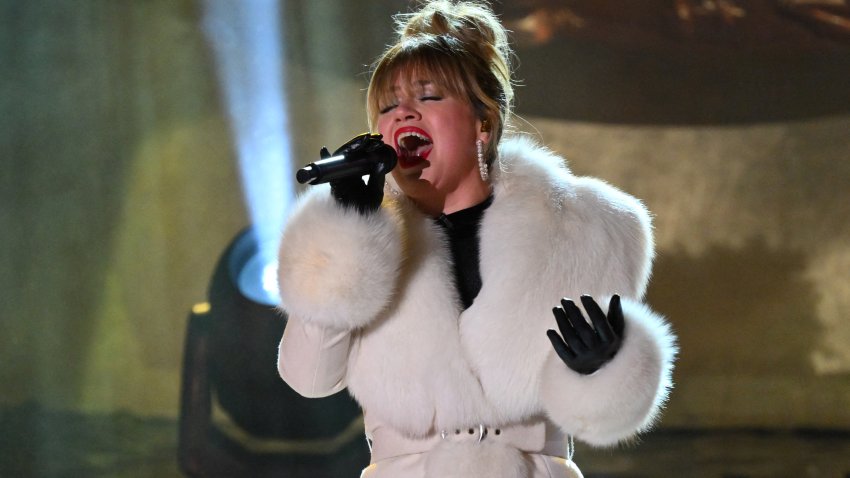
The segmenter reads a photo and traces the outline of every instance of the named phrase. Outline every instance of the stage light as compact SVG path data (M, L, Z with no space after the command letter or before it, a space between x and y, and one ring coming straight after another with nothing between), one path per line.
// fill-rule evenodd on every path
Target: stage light
M357 404L345 391L323 399L307 399L294 392L279 376L277 370L277 350L287 319L282 311L271 304L272 299L262 287L262 273L267 263L261 259L257 232L252 226L238 234L219 259L210 284L208 301L192 308L185 345L180 421L179 454L181 468L191 475L204 475L205 471L232 472L236 476L256 476L252 470L273 465L280 472L313 467L324 477L333 466L364 466L368 461L368 450L362 437L362 414Z
M248 229L241 234L233 244L227 262L227 267L231 278L241 294L254 302L268 306L278 305L280 301L277 282L277 261L275 256L269 252L275 246L263 245L256 229Z

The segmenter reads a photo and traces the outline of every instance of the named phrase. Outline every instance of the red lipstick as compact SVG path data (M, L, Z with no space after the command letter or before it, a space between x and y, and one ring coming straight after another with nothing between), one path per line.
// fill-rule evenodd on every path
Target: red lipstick
M433 143L430 135L422 129L414 126L405 126L397 130L394 135L394 145L398 154L399 162L399 166L404 169L414 167L426 162L432 150Z

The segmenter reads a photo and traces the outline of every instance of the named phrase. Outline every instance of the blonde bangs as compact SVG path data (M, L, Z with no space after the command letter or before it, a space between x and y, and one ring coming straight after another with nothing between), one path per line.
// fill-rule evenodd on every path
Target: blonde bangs
M367 95L367 112L372 130L376 127L377 118L382 108L392 104L396 101L394 90L396 82L400 81L402 85L413 88L420 81L429 81L443 93L462 98L469 98L470 78L456 56L433 48L428 48L424 42L410 42L397 45L384 55L373 71Z

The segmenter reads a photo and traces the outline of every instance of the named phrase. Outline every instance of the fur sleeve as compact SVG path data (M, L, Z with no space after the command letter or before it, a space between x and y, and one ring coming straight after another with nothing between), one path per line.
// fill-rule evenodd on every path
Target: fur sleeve
M309 323L337 329L348 330L364 326L372 320L387 306L395 289L399 273L402 249L399 231L392 209L383 207L375 213L365 216L354 210L340 207L325 188L313 188L301 199L285 228L280 245L278 278L283 309Z
M642 304L623 298L622 304L626 322L622 347L613 360L591 375L581 375L568 368L553 351L548 356L542 373L541 398L545 409L550 418L567 432L579 439L595 446L611 445L629 438L651 426L663 407L672 384L671 375L677 348L674 336L665 320ZM608 304L607 299L599 304Z

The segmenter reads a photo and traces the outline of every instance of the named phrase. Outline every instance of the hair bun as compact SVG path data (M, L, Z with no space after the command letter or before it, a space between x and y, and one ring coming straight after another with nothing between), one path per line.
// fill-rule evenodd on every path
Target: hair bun
M400 42L409 37L422 35L449 36L458 40L471 52L491 62L501 63L509 68L509 57L510 51L506 31L490 7L484 4L470 1L433 0L426 3L416 12L396 15L395 19ZM492 58L495 54L499 58Z

